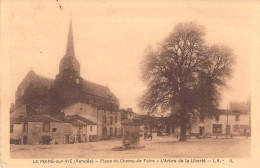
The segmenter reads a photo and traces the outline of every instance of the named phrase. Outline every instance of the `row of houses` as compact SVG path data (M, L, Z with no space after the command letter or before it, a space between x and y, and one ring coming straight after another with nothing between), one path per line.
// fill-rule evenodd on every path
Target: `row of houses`
M224 110L224 109L217 110L216 115L211 118L197 118L190 123L192 124L187 125L188 130L186 131L190 135L199 136L203 137L204 136L230 135L251 135L251 115L250 102L231 102L229 105L229 109ZM164 133L176 135L180 134L180 127L177 120L172 118L166 117L159 117L160 123L156 128L157 128Z
M199 119L193 124L191 129L190 132L197 135L201 136L220 135L247 135L251 134L251 115L250 102L231 102L229 105L229 109L227 110L219 110L217 115L215 117L207 119Z
M130 119L134 113L131 109L123 109L116 112L112 111L98 110L95 108L83 103L76 103L66 108L62 109L64 115L50 115L46 114L38 115L27 115L26 110L26 106L23 106L10 114L10 144L28 144L32 145L39 144L65 144L72 143L89 142L103 140L120 137L122 136L122 129L121 122L124 120Z
M121 123L126 120L132 119L140 116L132 111L132 109L122 109L117 112L110 111L98 110L82 103L77 103L63 110L64 115L32 115L26 116L25 112L26 108L22 107L19 112L15 111L11 113L10 128L10 142L16 144L58 144L75 143L96 141L118 137L122 137L122 128ZM231 135L247 135L251 133L250 104L246 103L234 103L230 103L230 110L219 110L217 115L215 117L206 119L197 119L188 131L192 135L202 136ZM152 126L154 131L162 130L163 132L176 135L181 132L179 126L171 120L167 120L167 117L159 118L150 119L156 121L157 125ZM144 122L143 125L143 131L145 131L144 127L149 127L150 125ZM20 113L20 117L16 115Z

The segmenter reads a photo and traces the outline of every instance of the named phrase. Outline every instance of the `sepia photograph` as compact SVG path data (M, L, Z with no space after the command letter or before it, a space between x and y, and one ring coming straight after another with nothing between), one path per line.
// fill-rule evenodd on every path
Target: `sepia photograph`
M252 159L252 138L258 133L252 131L254 110L251 111L252 81L252 59L259 56L259 3L252 1L231 2L222 1L218 2L194 1L185 2L177 1L84 1L58 0L36 1L27 0L21 1L2 1L1 35L3 60L1 75L1 101L1 124L1 146L7 153L0 153L9 159L30 160L30 164L42 164L46 161L45 165L61 163L86 164L101 164L118 163L117 168L139 162L145 164L160 163L162 167L172 163L183 162L201 164L206 163L224 167L232 167L236 159ZM0 167L8 167L7 163L1 161Z

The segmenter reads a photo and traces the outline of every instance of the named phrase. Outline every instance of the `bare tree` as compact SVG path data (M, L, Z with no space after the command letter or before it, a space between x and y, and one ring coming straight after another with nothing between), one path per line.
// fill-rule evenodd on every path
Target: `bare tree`
M172 115L179 118L181 129L180 141L186 141L186 128L191 116L199 113L201 117L214 115L214 109L216 109L219 103L220 97L219 90L224 86L226 86L226 79L230 77L234 60L232 52L228 47L216 45L210 47L206 46L204 40L205 32L203 27L193 22L188 23L181 23L177 25L172 33L155 49L151 47L147 48L144 59L141 64L143 81L147 84L148 88L142 97L139 106L153 115L159 112L163 113L167 111L171 111Z

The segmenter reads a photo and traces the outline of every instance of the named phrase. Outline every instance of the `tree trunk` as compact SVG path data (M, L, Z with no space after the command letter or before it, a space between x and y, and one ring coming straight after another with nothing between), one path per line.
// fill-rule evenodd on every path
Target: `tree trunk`
M181 122L180 120L181 124L181 130L180 137L179 141L186 141L187 137L186 139L186 118L185 117L181 117Z
M181 100L183 100L180 103L180 115L181 113L180 120L180 124L181 128L180 137L179 141L185 141L187 140L186 135L187 124L186 111L187 113L186 104L185 98L184 94L185 96L184 92Z

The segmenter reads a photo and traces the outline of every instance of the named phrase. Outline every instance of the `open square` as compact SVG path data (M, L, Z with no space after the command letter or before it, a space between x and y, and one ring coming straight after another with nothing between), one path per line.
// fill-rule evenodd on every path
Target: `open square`
M219 137L219 139L212 138L202 139L197 139L193 138L186 142L179 142L175 137L169 136L154 136L153 140L149 141L145 141L141 138L140 145L145 146L145 147L141 149L136 149L121 151L116 151L112 150L113 147L122 145L122 140L120 139L87 143L66 144L54 145L11 145L11 158L22 158L26 159L41 158L83 158L87 159L100 158L250 158L251 142L251 138L241 137L233 137L233 139L226 139L223 137Z

